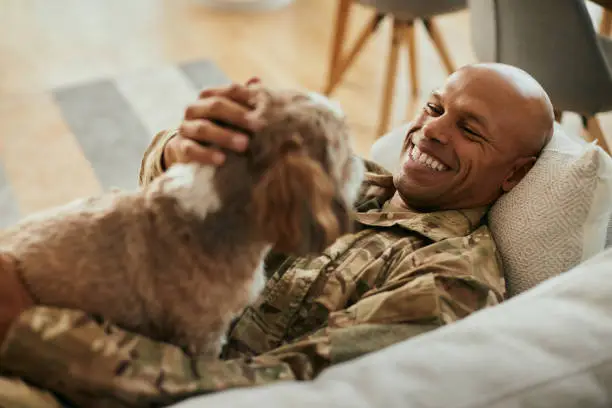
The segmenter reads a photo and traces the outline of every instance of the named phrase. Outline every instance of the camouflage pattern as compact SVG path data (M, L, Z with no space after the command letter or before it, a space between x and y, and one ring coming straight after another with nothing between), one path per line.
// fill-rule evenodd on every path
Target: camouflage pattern
M497 253L488 228L482 224L486 208L428 213L414 213L393 208L387 201L394 192L391 176L372 163L367 162L368 172L356 208L357 232L341 238L320 256L305 258L286 258L274 255L268 260L268 282L260 298L238 318L232 327L221 359L208 361L189 357L175 347L129 333L82 312L40 307L25 312L14 325L0 352L0 364L8 377L0 383L0 407L57 408L58 402L46 390L78 407L141 407L164 406L191 396L237 387L255 386L279 381L312 379L328 366L349 360L460 319L477 310L495 305L504 299L505 286ZM171 133L159 133L145 156L140 176L141 183L147 183L163 171L160 162L161 150ZM28 388L16 377L41 388Z

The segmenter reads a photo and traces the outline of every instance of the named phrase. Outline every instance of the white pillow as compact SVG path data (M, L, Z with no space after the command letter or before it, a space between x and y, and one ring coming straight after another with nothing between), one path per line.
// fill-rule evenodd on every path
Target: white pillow
M503 261L509 296L514 295L534 286L544 280L566 271L604 248L608 223L612 214L612 159L600 148L593 144L581 143L567 136L560 125L556 124L552 140L545 148L533 169L526 176L513 190L498 200L489 213L489 225ZM391 171L395 171L399 162L399 151L409 125L404 125L384 136L372 146L370 158Z
M388 133L380 137L372 146L370 152L370 159L383 167L393 173L398 169L401 150L405 137L410 127L410 122L392 130Z

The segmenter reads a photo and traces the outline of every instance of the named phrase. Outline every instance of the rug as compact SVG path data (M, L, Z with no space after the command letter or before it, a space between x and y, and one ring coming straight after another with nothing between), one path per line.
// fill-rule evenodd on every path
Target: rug
M117 78L98 81L54 90L53 94L71 131L75 134L86 157L91 164L103 188L107 189L111 187L132 188L137 185L133 175L137 173L143 153L154 135L161 130L176 127L182 119L186 105L195 100L199 89L215 86L229 82L227 78L212 61L198 61L172 67L161 67L133 73Z
M182 64L151 67L111 78L104 78L89 82L74 84L50 91L66 124L77 140L82 154L90 164L101 186L105 190L115 187L130 189L136 187L138 171L143 153L154 135L161 130L175 127L181 122L186 105L197 99L198 90L230 83L229 79L213 61L200 60ZM21 215L10 185L0 163L0 228L14 223Z

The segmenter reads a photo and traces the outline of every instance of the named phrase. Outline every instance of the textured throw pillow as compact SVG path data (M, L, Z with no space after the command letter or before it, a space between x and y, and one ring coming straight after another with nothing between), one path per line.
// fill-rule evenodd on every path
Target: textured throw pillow
M570 139L557 124L554 135L533 168L513 190L499 199L489 212L489 224L503 261L509 295L514 295L530 288L546 279L566 271L604 249L608 225L612 211L612 159L599 147L593 144L586 144Z
M599 147L571 139L557 123L553 138L545 148L534 167L513 190L498 200L489 213L489 224L503 262L509 295L513 296L536 285L546 279L564 272L602 250L606 241L606 233L612 213L612 159ZM374 144L370 153L371 159L391 171L395 171L399 161L399 152L408 127L403 125L385 135Z

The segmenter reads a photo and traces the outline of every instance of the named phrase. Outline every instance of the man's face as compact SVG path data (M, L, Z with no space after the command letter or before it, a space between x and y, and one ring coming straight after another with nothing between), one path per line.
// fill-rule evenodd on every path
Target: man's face
M398 194L407 205L415 209L432 210L467 208L490 204L500 196L505 181L516 169L520 148L516 133L522 128L516 124L523 119L524 104L516 93L494 80L480 78L472 73L459 71L450 77L445 86L431 95L423 110L412 124L403 145L400 167L394 178Z

